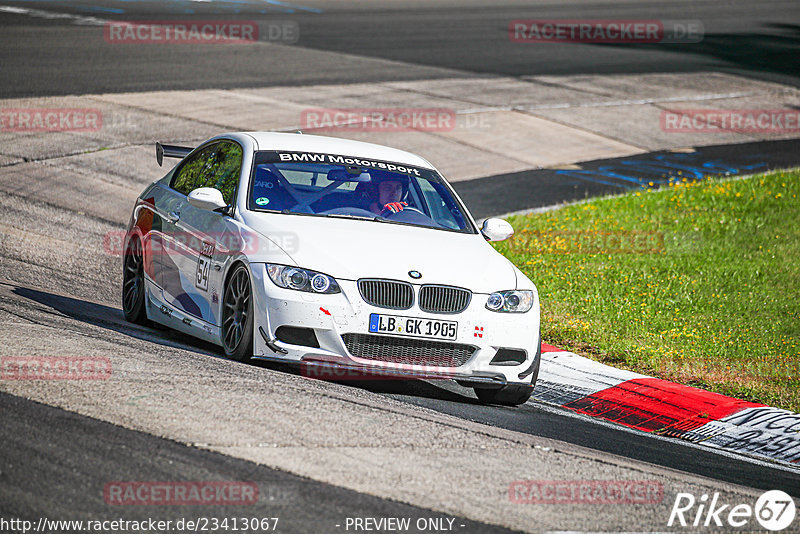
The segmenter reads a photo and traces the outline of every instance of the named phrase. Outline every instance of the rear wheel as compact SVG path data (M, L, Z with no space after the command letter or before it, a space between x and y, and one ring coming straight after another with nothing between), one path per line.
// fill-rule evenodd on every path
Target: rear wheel
M143 325L148 323L146 315L144 297L144 272L143 268L144 262L141 240L135 236L130 240L125 252L123 275L122 302L124 315L127 321Z
M228 358L239 361L249 359L253 353L253 314L252 295L249 272L246 266L239 264L230 276L226 285L223 300L222 325L222 337L225 354Z
M495 404L511 406L517 406L523 404L528 401L531 396L534 389L532 385L507 385L497 389L491 389L475 388L475 393L480 401L487 404Z

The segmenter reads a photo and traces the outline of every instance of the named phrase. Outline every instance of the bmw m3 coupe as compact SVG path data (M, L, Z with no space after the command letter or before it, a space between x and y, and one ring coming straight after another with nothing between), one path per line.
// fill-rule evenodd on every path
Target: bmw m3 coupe
M255 358L317 366L364 370L400 377L452 379L473 389L482 402L515 405L527 402L537 379L541 349L539 303L535 285L487 242L508 239L514 231L503 219L488 219L479 227L451 186L428 161L412 153L373 144L313 135L255 132L221 134L193 148L156 144L156 155L160 165L165 157L181 159L171 170L144 190L134 206L124 244L122 305L127 320L139 323L155 322L219 345L227 357L237 360Z

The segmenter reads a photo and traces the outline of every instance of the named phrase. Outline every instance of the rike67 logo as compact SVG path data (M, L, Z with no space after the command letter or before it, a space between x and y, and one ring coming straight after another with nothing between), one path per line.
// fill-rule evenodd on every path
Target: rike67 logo
M783 530L790 526L795 518L796 508L793 499L785 492L778 490L771 490L762 494L756 501L754 506L744 503L735 504L723 503L719 502L719 493L715 492L711 498L705 493L698 500L691 493L678 493L668 521L668 526L697 527L711 527L758 528L752 523L753 518L762 528L775 532Z

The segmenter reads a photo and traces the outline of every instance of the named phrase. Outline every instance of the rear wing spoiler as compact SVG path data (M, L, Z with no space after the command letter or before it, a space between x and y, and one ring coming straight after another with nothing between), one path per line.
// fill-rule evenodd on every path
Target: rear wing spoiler
M195 149L192 148L173 145L163 145L159 142L156 142L156 159L159 166L162 166L163 160L164 157L177 158L181 159L185 157Z

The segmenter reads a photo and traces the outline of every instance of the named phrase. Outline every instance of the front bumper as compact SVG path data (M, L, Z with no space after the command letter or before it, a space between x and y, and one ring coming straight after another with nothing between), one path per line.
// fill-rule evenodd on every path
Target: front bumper
M342 293L321 295L279 288L269 280L263 266L252 264L255 315L254 358L303 363L304 374L321 377L388 378L454 379L465 385L490 388L513 384L530 384L538 357L539 337L539 307L537 301L529 312L517 314L492 312L484 307L488 295L474 293L467 310L457 314L432 314L420 310L417 304L406 310L391 310L372 306L363 300L355 281L338 280ZM391 334L369 333L369 317L374 313L458 322L456 340L444 341ZM355 356L348 346L354 348L354 339L365 339L370 342L394 345L407 352L412 345L415 359L381 360L371 358L368 350L358 350L362 357ZM292 344L279 341L276 330L283 326L313 329L319 347ZM524 362L491 363L500 348L524 351ZM441 359L451 345L458 348L451 359ZM426 353L437 357L426 361ZM472 351L465 357L465 350ZM383 353L391 353L391 347Z

